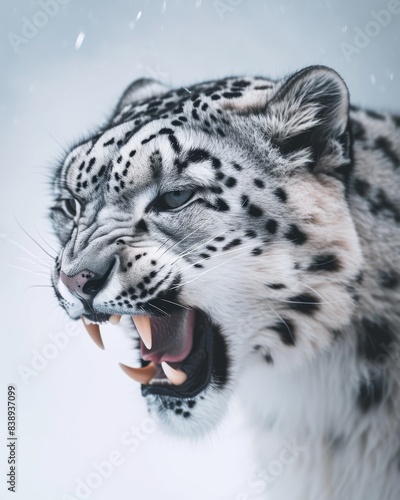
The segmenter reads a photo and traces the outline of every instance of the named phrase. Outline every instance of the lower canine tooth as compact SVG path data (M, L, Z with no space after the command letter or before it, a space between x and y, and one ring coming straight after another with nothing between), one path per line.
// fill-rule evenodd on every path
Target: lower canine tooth
M136 368L130 367L120 363L120 366L125 373L130 377L136 381L142 384L148 384L152 379L155 375L156 371L156 366L152 363L145 367L141 368Z
M162 362L161 365L164 372L169 381L174 385L180 385L184 383L187 379L187 374L181 370L175 369L173 368L165 362Z
M94 323L87 324L84 317L82 317L84 325L91 338L99 348L104 349L104 345L101 337L99 325L97 324L92 324Z
M121 319L121 315L118 315L114 314L110 316L109 321L112 325L118 325Z

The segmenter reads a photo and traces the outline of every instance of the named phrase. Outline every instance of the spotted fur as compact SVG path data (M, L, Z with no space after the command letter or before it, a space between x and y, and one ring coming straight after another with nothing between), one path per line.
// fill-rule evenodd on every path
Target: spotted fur
M210 428L220 419L233 393L239 395L254 432L261 470L265 470L279 456L285 439L300 444L302 451L268 487L268 498L299 500L398 500L400 496L400 363L399 359L400 323L400 233L400 117L349 107L348 90L340 77L328 67L310 67L278 82L263 78L227 78L172 90L152 80L137 80L125 91L110 120L92 137L73 147L58 169L54 183L55 203L52 215L62 246L53 274L53 283L61 305L74 320L80 317L85 307L60 281L60 271L71 277L84 269L105 278L93 303L98 314L131 314L152 308L165 311L177 304L202 309L219 327L223 344L215 344L215 356L227 351L226 371L212 374L211 384L196 397L182 401L150 394L146 399L153 414L170 429L190 435ZM162 194L177 191L194 190L194 196L176 210L164 210Z

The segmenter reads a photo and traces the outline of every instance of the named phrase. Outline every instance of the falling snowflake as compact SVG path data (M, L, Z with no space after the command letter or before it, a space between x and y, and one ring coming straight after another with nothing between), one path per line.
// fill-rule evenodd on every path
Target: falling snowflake
M129 26L129 29L133 30L135 26L137 21L141 18L142 14L142 11L139 11L134 21L131 21L128 26Z
M78 50L79 50L83 42L85 37L85 33L84 32L80 32L76 40L75 45L75 49Z

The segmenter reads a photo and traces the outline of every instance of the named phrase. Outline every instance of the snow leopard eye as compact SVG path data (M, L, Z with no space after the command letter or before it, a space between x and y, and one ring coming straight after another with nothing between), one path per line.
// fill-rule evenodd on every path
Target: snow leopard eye
M79 205L77 201L76 200L72 198L67 198L69 199L65 199L61 200L61 207L67 216L75 218L77 214L79 209Z
M178 208L182 206L194 196L194 190L183 190L181 191L173 191L165 193L158 198L155 202L155 208L160 211L164 211L171 210Z

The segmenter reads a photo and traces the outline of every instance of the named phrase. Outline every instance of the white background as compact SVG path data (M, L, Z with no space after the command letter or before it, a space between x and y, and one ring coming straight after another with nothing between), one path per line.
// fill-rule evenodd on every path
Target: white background
M98 351L76 324L71 324L57 305L51 289L49 285L48 269L53 260L28 238L19 224L52 254L55 243L46 217L50 202L48 182L58 158L69 145L106 118L124 88L135 78L152 76L176 87L229 74L254 74L278 77L312 63L333 66L347 81L353 102L376 110L400 109L400 14L393 15L386 26L372 25L374 11L386 9L390 1L337 1L165 0L145 1L65 0L52 17L46 17L39 1L3 0L0 5L1 50L0 107L1 146L0 169L0 282L1 286L0 421L0 499L56 500L74 497L78 479L85 481L95 470L93 464L108 461L111 453L120 452L120 463L99 487L90 489L87 497L95 500L174 499L245 500L244 492L255 499L255 491L249 482L253 471L250 446L237 405L215 434L201 442L191 444L166 438L160 430L147 427L136 450L122 443L120 438L133 427L149 424L139 388L118 369L119 350L112 341L119 336L116 329L106 331L106 352ZM6 387L12 382L18 389L18 486L16 495L6 493ZM61 332L67 345L55 352L51 336ZM42 25L21 42L27 20ZM346 58L343 43L365 45ZM359 31L370 30L370 38L354 40ZM55 356L53 360L39 359L37 355ZM21 369L37 369L21 377Z

